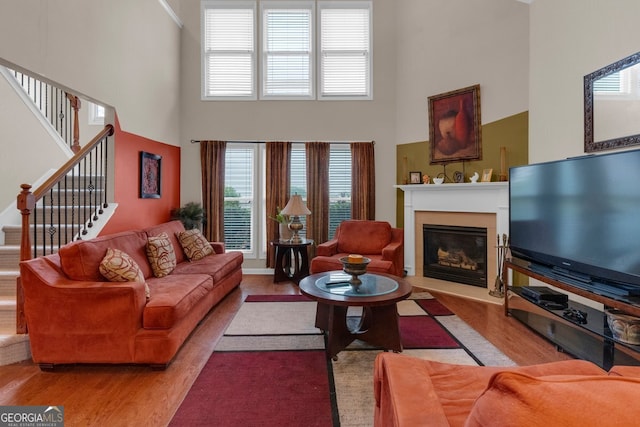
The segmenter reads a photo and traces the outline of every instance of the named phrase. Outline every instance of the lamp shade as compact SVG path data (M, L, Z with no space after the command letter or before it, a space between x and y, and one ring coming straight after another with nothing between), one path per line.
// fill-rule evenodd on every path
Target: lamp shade
M310 215L311 212L306 206L300 195L296 194L291 197L291 198L283 210L282 208L281 214L292 216L306 215Z

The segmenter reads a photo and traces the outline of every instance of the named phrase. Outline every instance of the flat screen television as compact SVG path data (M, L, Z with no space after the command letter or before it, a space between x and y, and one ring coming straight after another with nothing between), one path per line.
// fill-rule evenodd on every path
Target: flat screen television
M510 242L512 255L531 262L533 266L540 266L553 274L557 273L577 280L587 288L604 284L633 291L627 295L637 295L640 291L640 149L607 154L593 155L511 168L509 184L510 214Z

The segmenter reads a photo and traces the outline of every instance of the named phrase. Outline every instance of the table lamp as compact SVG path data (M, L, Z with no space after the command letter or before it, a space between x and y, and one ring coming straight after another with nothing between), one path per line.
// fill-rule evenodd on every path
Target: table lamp
M306 206L300 195L296 194L291 197L291 198L287 204L281 212L283 214L292 217L292 220L289 224L289 229L294 233L291 239L291 243L301 243L302 241L298 233L303 228L303 224L300 222L299 215L310 215L311 211Z

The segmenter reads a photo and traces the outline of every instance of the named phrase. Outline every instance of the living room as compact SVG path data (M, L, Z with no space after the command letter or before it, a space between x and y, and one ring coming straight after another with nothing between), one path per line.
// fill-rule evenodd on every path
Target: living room
M200 1L168 0L171 14L156 0L133 3L125 0L98 3L62 1L54 3L44 1L6 2L0 6L0 61L35 73L107 106L117 117L118 180L114 192L118 207L105 233L149 226L167 219L171 208L201 199L199 146L190 140L305 141L376 141L376 218L395 224L401 222L395 184L400 184L402 164L396 152L405 144L425 144L429 137L427 97L476 84L481 86L482 124L490 124L528 112L527 153L529 163L560 159L584 154L583 76L639 50L635 40L635 19L640 7L634 0L602 2L535 0L527 1L507 0L469 1L373 0L373 99L368 101L288 101L210 102L201 100ZM137 179L139 150L163 155L163 198L156 200L139 199L135 185L127 185L127 180ZM39 177L19 175L24 171L3 168L2 207L11 206L22 182L32 182ZM30 140L4 134L5 144L12 146L6 163L19 164ZM407 169L428 171L430 159L414 159ZM246 259L242 269L264 269L264 259ZM486 155L487 167L499 168L499 156ZM203 357L204 350L194 346L189 353ZM26 368L18 367L9 375L19 377ZM224 328L218 321L209 321L215 331ZM79 385L86 371L75 373ZM193 342L207 339L200 333ZM189 361L176 365L188 369Z

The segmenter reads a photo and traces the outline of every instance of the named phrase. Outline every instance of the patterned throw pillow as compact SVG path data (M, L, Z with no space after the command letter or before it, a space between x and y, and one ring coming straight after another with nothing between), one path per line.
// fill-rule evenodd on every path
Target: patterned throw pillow
M149 236L146 248L146 253L155 277L164 277L171 273L176 266L176 258L173 246L166 233L162 233L157 236Z
M105 256L102 260L99 266L100 273L107 279L112 282L140 282L145 284L145 295L148 300L150 297L150 291L143 274L136 262L126 253L118 249L108 248Z
M214 253L213 247L211 245L198 229L193 229L178 233L178 238L187 257L190 261L195 261L205 257Z

